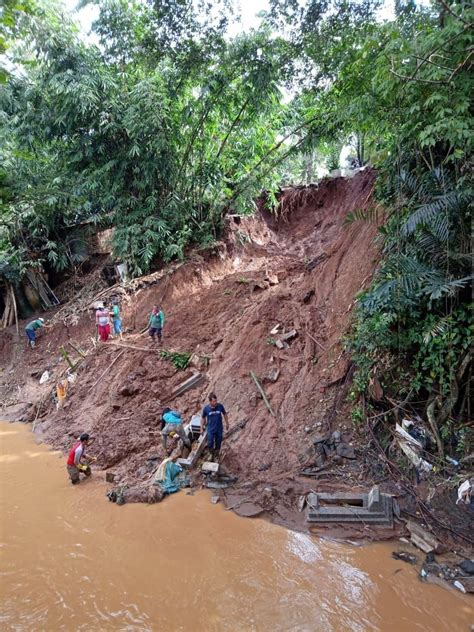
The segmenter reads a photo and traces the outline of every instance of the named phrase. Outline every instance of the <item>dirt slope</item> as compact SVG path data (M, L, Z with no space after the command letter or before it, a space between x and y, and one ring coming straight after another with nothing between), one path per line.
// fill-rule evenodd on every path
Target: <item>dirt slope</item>
M312 458L312 438L323 431L341 429L344 439L351 442L352 432L341 391L347 377L350 362L341 345L341 339L348 332L355 295L370 282L378 257L374 227L368 225L352 232L344 224L348 212L369 206L376 173L367 169L350 179L327 180L319 185L284 192L278 219L263 210L255 219L230 218L227 240L212 256L196 256L159 282L129 294L122 304L127 343L142 347L150 345L146 335L140 335L152 305L160 301L167 316L165 348L207 356L210 364L199 366L206 376L206 383L171 402L187 416L200 411L210 390L215 390L229 412L231 427L241 424L225 444L223 466L255 490L271 481L293 481L286 487L279 483L282 494L299 483L297 475L304 463ZM44 335L36 350L29 352L22 343L15 346L13 333L2 336L3 390L10 398L17 384L26 400L43 396L46 400L35 427L44 440L65 450L79 431L89 431L98 437L95 450L102 468L112 468L129 485L149 479L148 458L163 455L157 431L159 414L173 391L192 371L179 371L156 353L105 345L92 349L93 323L92 314L77 312L77 325L58 325ZM68 395L66 405L57 412L48 399L51 383L38 387L38 376L48 367L56 379L65 366L57 347L70 341L90 350ZM281 351L272 344L271 330L278 322L286 333L294 328L299 335ZM276 416L271 415L257 393L249 371L254 371L261 379ZM340 466L340 479L358 475L357 464ZM275 384L264 378L273 369L280 369ZM111 370L96 381L121 353Z

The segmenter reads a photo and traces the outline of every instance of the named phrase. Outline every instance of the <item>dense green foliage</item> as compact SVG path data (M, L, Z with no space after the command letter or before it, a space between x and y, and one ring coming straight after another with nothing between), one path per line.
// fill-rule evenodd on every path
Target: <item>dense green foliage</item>
M469 360L469 308L472 262L470 246L471 156L470 72L472 68L472 7L463 0L438 0L418 6L410 0L396 3L396 15L382 21L377 0L350 2L343 0L273 0L258 29L229 37L233 3L101 0L99 17L93 28L101 46L85 43L58 4L45 0L21 6L10 0L3 19L2 48L8 51L11 68L1 94L0 239L0 273L19 279L27 266L39 261L58 269L73 269L85 255L73 228L85 223L114 228L114 253L136 276L171 258L182 258L191 245L205 246L218 238L226 211L251 212L258 192L265 188L272 194L282 182L311 180L318 166L338 167L340 148L350 144L352 165L372 164L378 168L377 198L385 218L379 237L384 255L371 288L361 296L350 344L359 369L353 394L356 399L377 375L391 401L399 398L419 411L430 406L442 430L466 416L466 382ZM356 212L348 220L354 225L372 218Z
M393 25L385 28L389 43L385 54L390 54L389 65L379 56L371 83L380 95L373 110L388 155L380 164L378 197L390 215L381 230L384 256L372 287L360 297L356 324L350 344L359 368L353 395L366 391L371 378L378 377L390 402L401 400L404 412L431 412L432 428L442 452L442 440L451 436L447 429L462 427L469 412L470 351L472 342L472 307L470 303L472 275L471 225L472 182L470 178L472 152L470 135L469 82L471 36L467 27L473 15L465 4L440 5L440 11L419 15L409 11L399 17L398 34ZM391 113L391 125L384 111ZM406 37L400 47L402 33Z

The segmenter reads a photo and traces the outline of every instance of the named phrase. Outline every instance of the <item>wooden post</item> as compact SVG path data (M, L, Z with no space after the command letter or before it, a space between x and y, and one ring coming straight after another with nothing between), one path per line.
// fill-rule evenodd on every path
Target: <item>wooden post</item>
M15 320L16 329L18 336L19 334L19 328L18 317L16 300L14 292L13 285L10 285L11 295L13 304Z

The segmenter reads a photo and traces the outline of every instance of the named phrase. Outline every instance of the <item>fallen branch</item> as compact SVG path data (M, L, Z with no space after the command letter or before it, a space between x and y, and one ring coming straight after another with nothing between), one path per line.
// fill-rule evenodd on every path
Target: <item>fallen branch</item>
M68 343L72 348L74 350L83 358L87 357L87 353L82 352L79 348L69 341Z
M314 342L322 349L325 351L327 351L327 349L320 343L306 330L306 333L310 338Z
M160 349L156 348L145 348L139 347L132 345L123 344L123 343L110 342L107 344L123 348L127 348L136 350L152 352L158 352L162 350L160 347Z
M256 375L253 371L250 371L250 374L254 381L264 401L267 408L273 417L276 417L276 415L272 408L270 403Z
M89 394L93 389L102 379L117 361L125 352L125 350L122 350L106 369L94 383L90 388L88 392Z

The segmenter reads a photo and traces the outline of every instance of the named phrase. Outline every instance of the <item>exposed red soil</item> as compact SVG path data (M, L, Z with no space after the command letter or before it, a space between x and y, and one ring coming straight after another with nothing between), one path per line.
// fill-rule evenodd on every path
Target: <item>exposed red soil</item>
M166 315L164 347L210 359L207 366L203 360L198 368L206 375L205 383L170 402L172 390L193 372L179 371L156 353L104 344L93 348L94 325L92 312L77 312L77 325L59 323L43 334L36 349L29 352L23 339L15 344L12 330L0 337L3 371L2 387L9 402L44 400L34 427L43 440L66 451L77 434L87 430L97 437L94 452L102 469L113 469L120 482L137 491L130 499L148 500L145 483L150 479L154 462L149 458L164 456L158 431L161 409L169 402L188 418L202 409L210 390L215 390L229 412L231 428L243 424L223 445L222 466L239 479L237 487L227 491L230 505L236 497L256 500L276 521L302 526L302 515L295 514L295 496L314 487L315 481L300 476L303 466L314 461L313 437L329 430L340 430L345 441L351 444L356 434L347 415L345 398L350 360L343 347L343 337L349 330L354 298L371 280L379 256L375 227L367 224L354 231L344 225L349 212L369 206L376 174L368 169L349 179L326 180L321 185L286 191L281 198L278 217L262 208L256 218L230 218L226 241L210 253L195 256L168 275L156 274L138 283L122 302L126 344L149 348L148 336L142 332L153 304L160 302ZM78 370L78 380L70 387L64 407L57 410L49 398L50 387L67 367L57 348L70 342L90 351ZM323 472L317 487L340 489L345 486L368 488L364 451L358 449L357 460L334 464L328 477ZM295 329L299 335L280 351L272 343L270 332L278 322L286 332ZM259 376L276 416L272 416L257 392L249 371ZM54 375L50 382L38 387L38 378L46 368ZM275 384L264 377L275 367L281 371ZM28 413L34 418L38 412L36 407ZM104 371L121 354L108 373ZM68 347L75 360L79 357Z

